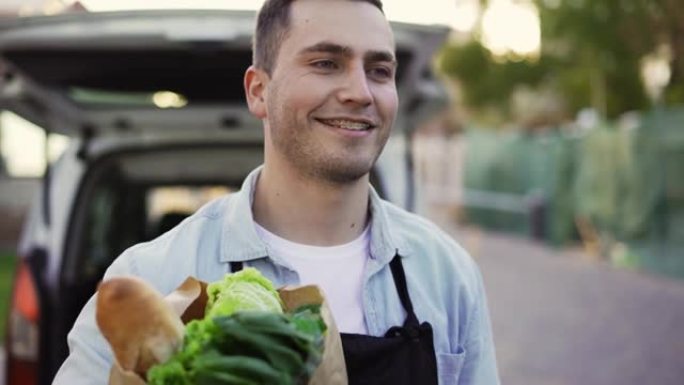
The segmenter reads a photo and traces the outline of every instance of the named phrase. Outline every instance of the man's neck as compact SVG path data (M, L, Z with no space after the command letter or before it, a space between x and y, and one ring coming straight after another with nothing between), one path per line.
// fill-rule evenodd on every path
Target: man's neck
M327 183L308 178L290 170L268 168L268 164L264 166L257 182L252 209L255 221L271 232L291 241L304 244L322 246L331 246L347 243L359 236L364 230L368 216L369 187L367 177L345 185Z

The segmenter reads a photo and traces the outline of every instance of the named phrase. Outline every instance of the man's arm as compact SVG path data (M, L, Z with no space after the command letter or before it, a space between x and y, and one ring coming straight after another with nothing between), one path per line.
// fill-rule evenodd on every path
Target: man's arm
M68 336L68 342L70 354L59 370L52 385L72 385L87 384L91 385L102 384L107 384L109 371L113 362L112 354L108 344L100 332L95 321L95 295L88 302L81 312Z
M471 310L471 315L468 319L467 334L464 348L466 353L465 362L459 377L459 384L464 385L493 385L500 384L498 373L490 319L484 287L479 269L477 270L478 284L474 306Z
M102 335L96 323L95 317L96 303L96 298L94 294L82 310L67 338L70 354L59 370L52 385L90 385L107 384L110 370L113 362L113 355L109 344ZM130 270L125 262L125 258L120 257L110 267L107 271L104 279L130 274Z

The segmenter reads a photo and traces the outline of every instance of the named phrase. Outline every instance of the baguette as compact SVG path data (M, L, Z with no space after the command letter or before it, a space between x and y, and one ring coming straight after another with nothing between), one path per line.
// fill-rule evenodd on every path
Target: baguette
M184 326L180 318L153 287L141 279L134 277L116 277L103 282L99 285L96 300L96 323L112 348L116 361L123 370L135 372L144 379L149 368L156 364L165 362L180 348L184 333Z

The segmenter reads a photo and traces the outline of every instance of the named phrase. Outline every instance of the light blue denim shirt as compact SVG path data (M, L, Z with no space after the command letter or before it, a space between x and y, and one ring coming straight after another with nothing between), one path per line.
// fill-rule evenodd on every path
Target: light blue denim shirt
M499 384L490 322L482 280L478 267L466 252L449 236L432 223L380 199L372 189L370 195L371 229L370 259L367 264L363 292L365 318L369 334L382 336L390 327L403 324L406 314L400 302L388 264L397 252L402 257L409 292L419 321L432 324L440 385L465 384ZM256 169L247 177L240 191L209 203L176 227L153 241L136 245L125 251L108 269L104 279L124 275L140 276L164 294L171 292L190 275L205 281L216 281L231 270L229 262L241 261L258 269L277 286L298 284L298 276L285 261L271 256L268 247L259 237L254 229L251 209L254 189L260 170ZM58 372L54 385L105 384L114 358L108 344L99 331L95 321L95 300L93 296L84 307L68 337L70 355Z

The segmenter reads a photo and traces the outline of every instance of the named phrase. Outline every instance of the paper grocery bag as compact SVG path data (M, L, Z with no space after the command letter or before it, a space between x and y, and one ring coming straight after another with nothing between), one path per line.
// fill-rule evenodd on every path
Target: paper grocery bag
M285 287L278 290L280 296L284 304L285 313L305 305L321 305L321 315L326 325L327 329L325 337L321 362L313 374L308 385L348 385L348 379L340 335L323 294L317 286L310 285L297 287ZM185 324L195 319L203 318L207 300L206 289L207 284L194 278L190 277L173 292L163 299L178 315ZM111 368L109 379L109 385L145 385L145 380L135 373L123 369L116 361Z
M317 304L321 304L321 315L327 327L324 343L324 348L321 362L309 381L309 385L347 385L348 382L346 368L341 339L330 310L321 291L317 286L310 285L301 287L283 288L278 290L286 311L295 309L304 305Z
M145 385L145 381L139 376L135 372L124 370L115 360L110 371L109 382L110 385Z

